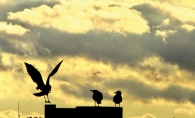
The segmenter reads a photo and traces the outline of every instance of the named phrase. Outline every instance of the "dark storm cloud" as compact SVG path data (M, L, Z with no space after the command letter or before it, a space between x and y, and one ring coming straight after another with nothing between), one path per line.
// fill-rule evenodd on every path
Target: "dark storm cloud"
M186 23L182 23L179 19L176 19L172 14L171 16L171 12L166 11L159 7L148 4L141 4L139 5L133 6L132 9L135 9L141 12L144 19L147 20L149 25L150 25L151 33L155 33L157 29L158 30L164 31L168 30L172 30L177 32L170 34L166 37L166 43L163 43L158 41L154 41L152 36L151 36L149 40L145 39L153 45L147 45L148 50L162 57L165 61L179 65L179 67L190 70L194 71L195 69L195 46L194 48L195 42L194 36L195 30L189 31L186 30L180 27ZM163 26L162 27L163 21L168 18L169 20L169 24L165 26ZM152 43L153 40L154 42Z
M23 43L27 45L30 44L30 45L34 45L35 50L37 50L37 53L40 55L47 55L49 54L48 50L40 46L39 44L35 43L37 41L32 41L38 39L37 38L37 34L33 34L31 31L27 32L22 36L20 36L16 34L7 34L6 32L0 31L1 34L0 39L0 51L12 54L25 55L25 54L29 55L33 54L33 56L35 52L27 51L26 49L22 48ZM11 24L18 24L14 21L12 21L7 20L7 16L8 12L13 12L23 10L29 8L35 7L45 4L43 5L47 5L51 7L60 2L56 1L49 1L42 0L38 1L31 1L29 5L29 1L10 1L0 4L0 23L1 21L3 22L7 21L8 25L11 22ZM20 25L25 26L23 27L33 28L26 24L22 23ZM29 41L30 39L31 41Z
M166 45L165 43L164 49L160 51L159 49L158 52L155 53L157 53L163 57L165 61L172 63L177 64L182 68L187 69L193 71L195 70L195 37L195 30L189 32L183 29L179 29L175 34L171 35L166 39L167 43Z
M30 48L34 48L39 51L39 54L46 55L48 55L48 52L36 43L36 39L32 38L29 41L29 34L25 34L22 36L15 35L9 34L4 37L5 38L0 38L0 50L3 52L11 54L22 55L20 56L29 55L36 55L34 51L33 53L32 50ZM22 46L25 45L30 45L26 47L29 47L27 48Z
M129 65L136 64L144 59L153 55L157 55L169 63L173 63L178 65L179 67L193 71L195 68L195 60L194 56L195 52L194 45L194 31L188 31L183 28L181 28L182 22L178 20L174 17L167 11L163 11L163 8L156 7L150 4L142 4L131 7L134 9L140 12L142 16L148 23L150 27L151 31L150 33L137 34L131 33L126 32L125 36L121 34L114 32L109 32L98 30L92 30L88 32L79 34L73 34L65 32L50 28L50 29L45 28L33 27L29 27L32 32L37 32L40 36L37 43L33 44L37 54L41 57L51 56L61 56L61 55L74 57L79 56L88 58L92 59L106 63L119 64ZM166 32L167 34L165 41L163 41L163 37L156 35L157 30ZM165 19L169 19L170 23L166 25L162 25ZM167 33L170 30L175 31L175 33ZM118 7L117 5L113 7ZM4 47L5 49L8 47Z
M155 8L155 7L150 4L145 3L145 4L136 5L131 8L131 9L135 9L141 12L143 14L140 14L144 17L143 18L147 20L150 26L157 26L161 25L162 21L166 18L162 18L166 16L163 15L164 11L163 10Z
M5 40L1 38L0 39L0 49L3 53L4 52L15 54L24 55L24 52L22 52L21 48L17 47L18 46L13 43Z
M182 26L182 22L178 19L173 16L170 11L166 11L163 7L159 7L158 5L153 5L148 3L144 3L142 4L136 5L130 8L133 9L134 9L140 12L141 12L141 16L147 21L148 21L148 26L149 24L151 33L155 33L155 31L159 29L168 30L177 30L178 26L179 28L181 24ZM163 22L165 19L169 19L170 25L162 26ZM162 27L159 27L160 25Z
M92 31L88 32L85 34L75 34L63 33L59 31L53 29L51 30L45 29L40 31L40 40L38 40L41 45L46 48L49 49L52 55L61 55L78 56L82 56L86 57L100 61L106 62L126 64L130 64L134 63L138 61L147 55L147 50L145 51L144 47L140 39L136 39L140 36L136 35L132 35L134 34L127 36L127 37L120 34L115 33L111 33L100 31Z
M190 70L195 70L195 49L194 47L195 43L194 39L195 35L194 31L190 32L184 29L179 28L176 33L170 34L166 39L166 43L161 39L163 38L154 34L146 33L141 35L129 34L125 36L115 33L111 33L99 31L91 31L85 34L75 34L63 33L56 30L40 30L41 34L39 42L42 46L49 50L53 56L57 55L82 56L100 61L107 62L115 64L126 64L128 65L135 64L145 58L154 54L159 56L169 63L173 63L179 65L179 67Z
M1 10L0 15L0 21L4 21L7 20L7 12L11 11L10 10L11 7L12 9L13 5L7 4L0 4L0 12Z
M118 80L113 81L109 81L105 83L105 87L106 86L109 88L116 88L122 90L120 91L125 91L130 95L134 96L137 99L144 102L145 101L149 101L154 99L158 99L161 98L169 101L182 102L191 101L189 102L195 103L195 90L190 89L182 87L175 85L170 85L166 88L162 89L158 89L157 87L150 85L145 84L139 81L127 79L123 80L118 79Z

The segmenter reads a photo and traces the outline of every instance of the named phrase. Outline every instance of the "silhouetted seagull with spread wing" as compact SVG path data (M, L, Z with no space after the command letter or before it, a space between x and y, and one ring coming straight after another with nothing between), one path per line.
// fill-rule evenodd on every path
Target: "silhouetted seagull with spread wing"
M116 108L116 103L117 105L118 103L120 108L120 104L122 101L121 91L117 91L115 92L116 94L113 99L114 104L115 102L115 106Z
M37 93L34 93L34 95L40 97L40 96L44 96L45 102L46 104L47 102L50 103L48 95L50 93L51 89L51 85L49 83L50 77L54 75L58 70L63 60L52 70L52 71L49 75L46 82L46 86L44 83L41 75L39 71L33 66L32 65L25 62L24 62L28 73L31 77L32 79L37 85L36 89L39 90L40 88L41 92ZM46 101L45 95L47 96L47 100Z
M102 93L97 90L89 90L93 92L93 96L92 97L95 102L95 107L96 105L96 101L99 107L99 104L101 104L101 100L103 100L103 96Z

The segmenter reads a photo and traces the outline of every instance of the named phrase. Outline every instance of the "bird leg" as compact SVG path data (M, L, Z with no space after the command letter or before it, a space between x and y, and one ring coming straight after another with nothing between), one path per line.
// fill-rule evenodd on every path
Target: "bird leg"
M120 104L119 102L119 106L120 108Z
M115 102L115 106L116 108L116 104Z
M46 102L51 103L49 100L48 94L47 97L48 101Z
M45 103L47 103L45 96L44 94Z
M96 100L95 102L95 108L96 106Z

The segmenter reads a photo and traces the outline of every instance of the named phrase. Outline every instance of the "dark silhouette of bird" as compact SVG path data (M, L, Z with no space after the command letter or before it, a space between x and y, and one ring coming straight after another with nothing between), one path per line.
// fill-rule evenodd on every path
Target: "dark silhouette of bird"
M122 98L121 93L122 95L121 91L116 91L115 93L117 94L113 97L113 101L115 104L115 108L117 103L118 105L119 103L119 108L120 106L121 101L122 103Z
M103 100L103 96L101 92L97 90L89 90L93 92L93 96L92 97L95 102L95 107L96 105L96 101L99 107L99 104L101 104L101 100Z
M48 94L50 93L51 89L51 85L49 83L51 75L52 76L57 72L63 60L62 61L57 64L59 65L56 65L56 66L48 76L46 83L45 85L42 78L42 77L39 71L33 66L32 65L25 62L24 62L28 73L32 79L37 85L36 89L39 90L40 88L41 92L38 93L34 93L34 95L38 97L43 96L44 96L45 102L46 103L51 103L49 100ZM47 101L45 97L45 96L47 96Z

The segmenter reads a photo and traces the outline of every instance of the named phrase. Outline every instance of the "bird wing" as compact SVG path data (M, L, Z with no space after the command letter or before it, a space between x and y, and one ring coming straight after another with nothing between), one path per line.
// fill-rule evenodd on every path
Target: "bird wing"
M25 65L28 73L31 77L33 81L37 84L37 88L35 89L39 89L43 90L45 86L44 82L43 81L42 77L39 71L33 66L32 65L25 62Z
M100 93L100 100L103 100L103 96L101 92Z
M63 61L62 59L62 61L57 64L59 65L56 65L56 66L49 75L46 82L46 86L50 85L49 84L50 76L53 76L58 70L60 66Z
M121 103L122 101L122 96L120 95L115 95L113 99L113 101L117 104Z
M97 98L96 102L99 104L101 104L101 100L103 100L103 96L101 92L98 92L97 94Z
M62 59L62 61L57 64L59 65L56 65L56 66L49 75L49 76L53 76L58 70L60 66L63 61Z
M42 92L36 93L34 93L35 96L40 97L46 94L43 93L45 92L40 91Z
M117 100L117 96L116 94L113 98L113 102L118 103Z

